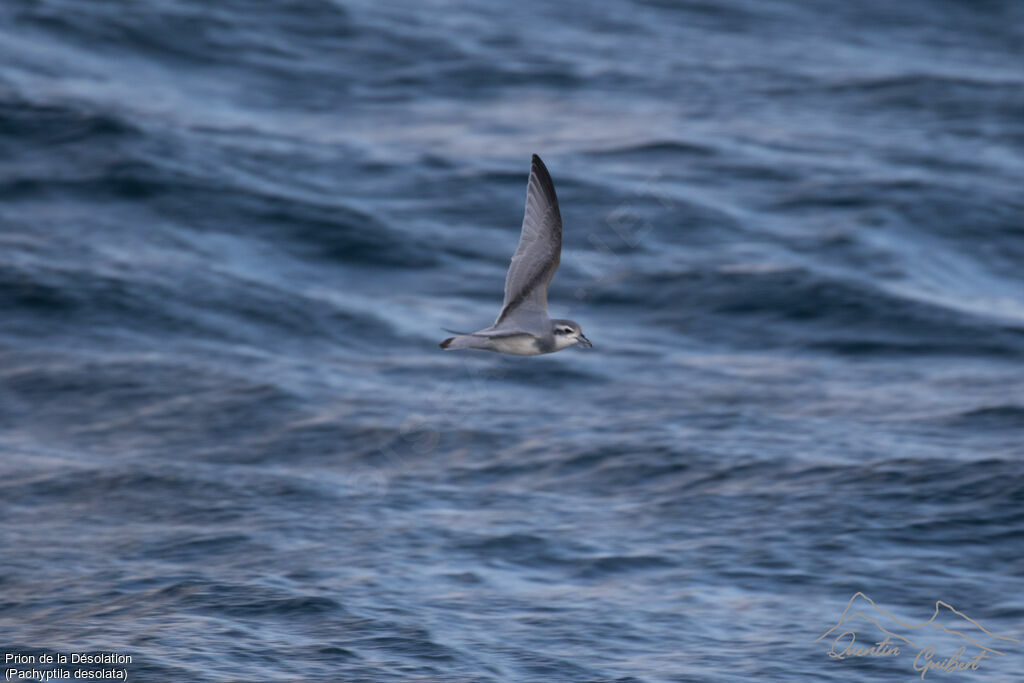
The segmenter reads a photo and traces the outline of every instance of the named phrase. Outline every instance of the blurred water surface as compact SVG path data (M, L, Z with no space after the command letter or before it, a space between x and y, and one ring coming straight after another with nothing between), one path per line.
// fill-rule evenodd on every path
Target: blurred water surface
M0 7L0 617L5 652L130 652L132 680L674 680L908 680L911 659L831 662L819 637L859 589L909 621L924 621L943 599L997 632L1024 639L1024 68L1024 7L1020 3L915 0L822 6L810 1L411 3L6 0ZM551 296L553 315L578 320L596 347L530 359L440 352L441 327L478 329L493 320L519 227L531 152L547 161L561 199L566 245ZM976 680L1012 680L1024 649L988 660Z

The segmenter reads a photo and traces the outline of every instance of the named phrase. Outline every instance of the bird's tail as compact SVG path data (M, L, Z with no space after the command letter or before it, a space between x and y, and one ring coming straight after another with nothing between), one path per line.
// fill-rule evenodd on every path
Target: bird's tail
M447 338L439 344L440 348L447 350L456 350L470 348L485 348L489 343L489 339L469 334L459 334L456 336Z

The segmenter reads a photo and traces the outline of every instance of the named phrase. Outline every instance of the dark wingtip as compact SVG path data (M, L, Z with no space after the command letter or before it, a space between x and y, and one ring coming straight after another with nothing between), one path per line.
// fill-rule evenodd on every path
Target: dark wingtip
M536 176L541 188L547 196L547 198L557 206L557 195L554 188L554 184L550 174L544 163L537 154L532 154L531 176Z
M450 346L451 342L455 339L453 337L444 340L439 344L439 348L446 349Z

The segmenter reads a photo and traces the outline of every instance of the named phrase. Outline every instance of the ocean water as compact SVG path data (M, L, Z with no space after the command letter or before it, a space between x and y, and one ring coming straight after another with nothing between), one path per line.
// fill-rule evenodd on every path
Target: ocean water
M4 0L0 11L0 650L30 658L100 652L132 656L122 667L133 681L583 681L916 680L912 657L925 644L951 655L958 640L934 625L911 631L900 657L829 658L829 630L858 591L899 621L916 625L932 615L969 629L942 601L985 628L991 651L975 672L928 672L926 680L1019 681L1024 647L1024 3L954 0L840 3L770 0L514 3L154 0L146 3ZM492 322L518 235L531 152L545 158L560 197L565 232L562 264L551 289L551 314L579 321L595 347L532 358L441 351L442 327L477 329ZM861 619L857 645L881 638Z

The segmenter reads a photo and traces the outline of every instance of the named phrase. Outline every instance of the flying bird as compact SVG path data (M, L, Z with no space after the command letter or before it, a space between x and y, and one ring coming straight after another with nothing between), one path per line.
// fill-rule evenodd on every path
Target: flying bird
M562 225L557 198L551 177L541 158L534 153L528 182L526 203L519 244L514 254L506 277L503 306L493 325L473 333L460 333L448 330L456 335L441 342L440 347L445 350L476 349L523 356L551 353L577 344L592 348L591 342L585 337L579 324L570 320L549 318L547 306L548 287L560 263Z

